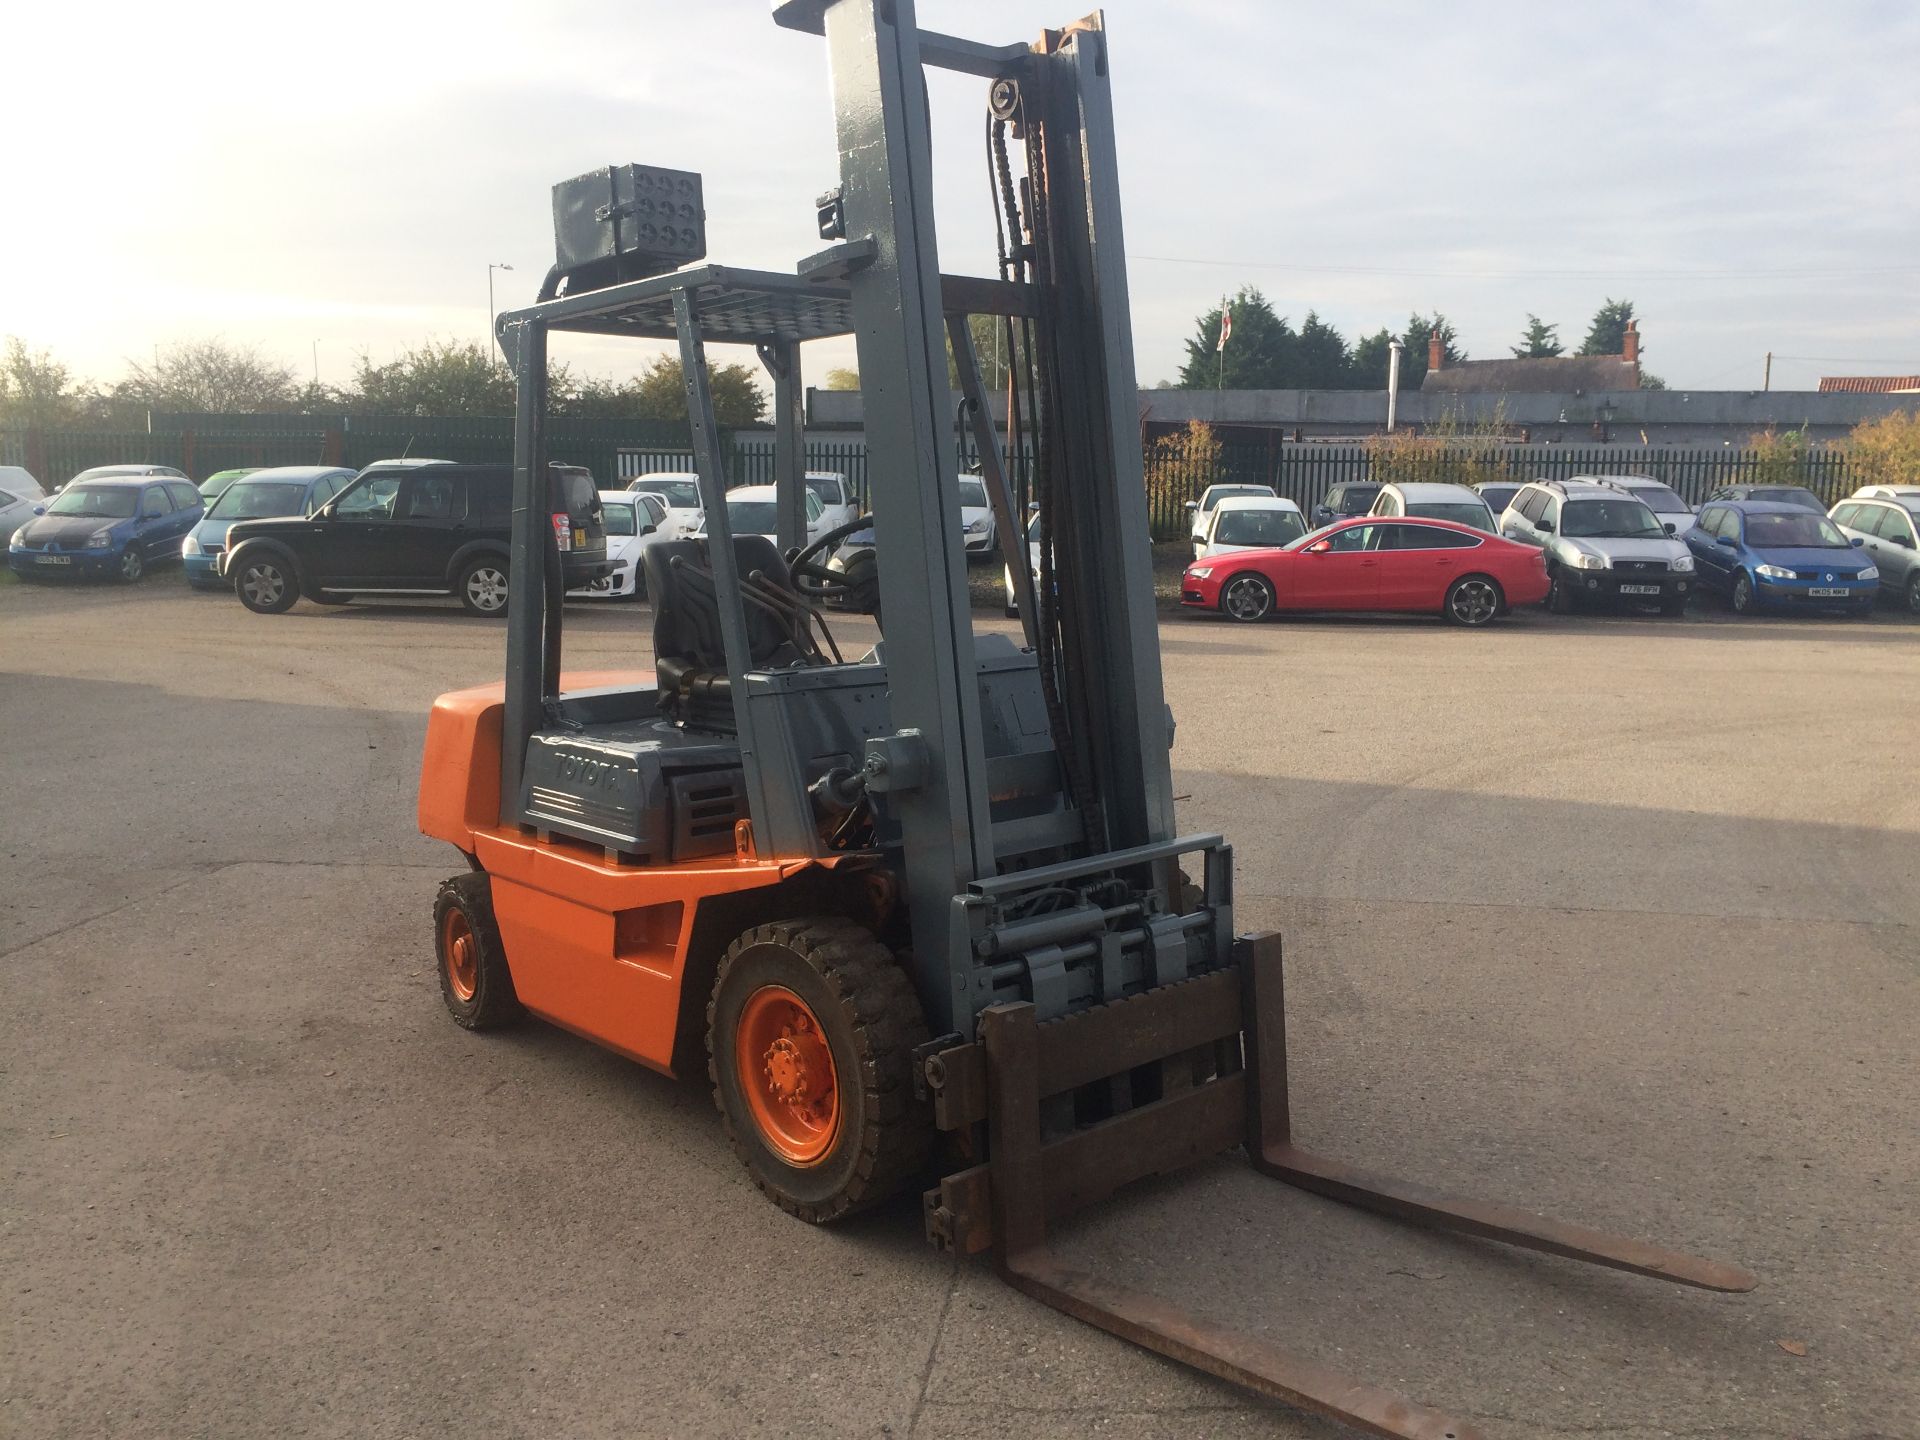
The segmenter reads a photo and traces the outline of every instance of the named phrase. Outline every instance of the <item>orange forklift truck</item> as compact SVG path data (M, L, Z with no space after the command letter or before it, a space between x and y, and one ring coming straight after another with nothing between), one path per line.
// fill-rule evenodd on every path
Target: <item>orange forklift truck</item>
M1279 937L1234 933L1231 849L1221 836L1174 829L1171 714L1162 691L1104 26L1098 14L1024 44L992 46L917 28L911 0L784 0L775 21L825 38L834 94L840 182L816 203L821 249L787 274L707 265L700 176L631 164L598 171L555 187L556 262L534 306L501 316L498 334L518 381L506 682L440 697L429 722L419 806L420 829L459 848L471 868L442 886L434 909L441 985L454 1019L477 1031L532 1013L670 1075L707 1071L727 1135L761 1191L802 1220L833 1222L938 1174L923 1203L931 1240L993 1261L1027 1295L1163 1354L1379 1435L1467 1440L1474 1428L1051 1257L1047 1224L1138 1179L1241 1145L1256 1168L1293 1184L1434 1226L1714 1290L1751 1289L1740 1270L1372 1174L1297 1149L1289 1138ZM653 616L653 673L567 673L562 669L561 533L548 523L547 338L554 330L678 342L706 531L644 552ZM857 344L869 450L870 515L806 544L800 344L848 334ZM942 274L935 244L925 66L985 81L984 162L1001 263L994 278ZM707 343L752 344L774 379L777 540L730 533L727 468L707 381ZM956 439L976 454L1023 625L1020 637L973 630L960 521ZM872 524L884 638L866 654L842 655L822 608L845 595L833 548ZM1004 393L1006 455L972 347L970 315L991 316L1017 365ZM1025 553L1028 506L1038 518L1038 577ZM947 380L949 344L964 398L957 422Z

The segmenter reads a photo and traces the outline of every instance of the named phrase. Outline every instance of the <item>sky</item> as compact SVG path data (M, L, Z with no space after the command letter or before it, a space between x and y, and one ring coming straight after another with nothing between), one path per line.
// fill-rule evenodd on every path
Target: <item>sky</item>
M1774 388L1811 388L1822 374L1920 373L1920 5L1898 0L1549 6L1476 0L1424 3L1115 0L1107 9L1138 374L1145 385L1176 376L1197 315L1249 283L1296 323L1311 308L1351 338L1443 310L1472 358L1505 356L1535 312L1576 347L1602 300L1630 297L1641 317L1644 365L1679 389L1757 389L1771 349ZM637 161L703 172L711 259L783 270L816 248L811 201L837 179L824 43L774 26L765 0L502 3L340 0L316 10L214 0L5 7L6 123L0 138L0 331L48 348L86 377L109 382L166 343L211 336L258 347L305 377L344 383L361 353L380 363L424 339L487 336L489 264L500 309L528 303L552 258L550 185L611 162ZM982 133L985 81L937 74L930 83L942 269L994 273ZM919 0L921 26L1005 44L1073 18L1075 0ZM554 352L584 372L625 376L648 358L640 344L563 336ZM807 346L807 381L855 361L850 341Z

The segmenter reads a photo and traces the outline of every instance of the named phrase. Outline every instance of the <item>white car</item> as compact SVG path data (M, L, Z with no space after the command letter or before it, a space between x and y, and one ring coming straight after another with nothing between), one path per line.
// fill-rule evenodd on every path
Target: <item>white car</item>
M1194 545L1195 561L1241 550L1279 548L1304 535L1307 528L1303 513L1294 501L1280 496L1228 496L1218 501L1209 516L1204 534Z
M664 502L650 493L625 491L600 491L606 534L607 560L614 565L610 575L565 592L572 597L638 598L646 592L642 566L645 549L664 538L662 527L669 512Z
M861 512L858 500L847 477L839 472L807 471L805 476L808 489L821 501L824 521L823 532L848 524L859 518Z
M1376 497L1369 514L1375 516L1404 516L1451 521L1494 534L1498 534L1498 524L1487 503L1477 491L1462 485L1434 482L1387 483Z
M1872 484L1858 488L1849 499L1915 500L1920 498L1920 485L1894 484Z
M1664 527L1677 537L1684 537L1696 524L1696 511L1665 484L1650 477L1614 475L1610 476L1572 476L1574 482L1604 484L1632 495L1647 505Z
M754 485L734 488L727 493L727 512L729 528L736 538L747 535L761 535L777 544L777 493L775 485ZM806 507L806 524L805 543L811 544L830 528L823 522L825 512L817 495L810 488L804 492ZM703 514L698 535L705 536L705 522Z
M667 523L661 527L660 536L665 539L687 538L701 532L704 519L704 511L696 474L691 472L655 472L639 476L628 482L625 488L630 492L642 492L655 495L668 509Z
M1207 525L1213 509L1221 500L1231 496L1261 496L1277 498L1272 486L1260 484L1220 483L1208 486L1197 500L1185 502L1190 518L1190 541L1196 547L1203 541Z
M1037 588L1040 582L1040 521L1037 513L1030 518L1027 529L1028 563L1033 585ZM1005 614L1010 618L1017 617L1019 613L1016 595L1012 582L1010 568L1003 564L1003 584L1005 592Z
M977 476L963 475L958 479L964 549L969 556L991 553L997 547L993 516L984 481Z
M33 518L35 507L44 504L47 498L41 486L27 470L17 466L0 466L0 544L9 539L15 530Z

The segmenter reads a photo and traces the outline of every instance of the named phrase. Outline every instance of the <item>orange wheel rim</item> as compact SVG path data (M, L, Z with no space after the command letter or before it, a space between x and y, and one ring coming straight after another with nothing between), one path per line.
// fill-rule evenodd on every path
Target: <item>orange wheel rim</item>
M755 1124L767 1145L788 1162L802 1167L820 1162L833 1145L839 1122L837 1074L829 1044L816 1015L798 995L782 986L765 986L748 995L736 1026L735 1046L738 1081Z
M442 922L442 946L443 960L451 988L457 998L464 1002L473 1000L476 992L478 964L477 939L467 918L458 908L447 910Z

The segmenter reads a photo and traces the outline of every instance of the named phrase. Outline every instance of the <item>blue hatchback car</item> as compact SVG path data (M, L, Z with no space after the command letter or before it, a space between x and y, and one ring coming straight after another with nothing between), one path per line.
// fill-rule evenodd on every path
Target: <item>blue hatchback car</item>
M138 581L150 565L179 558L183 540L204 514L198 490L183 476L168 474L96 474L77 477L43 506L35 506L35 517L17 530L8 545L9 568L25 577L46 578L80 575Z
M290 466L256 470L226 485L181 546L185 578L195 589L232 591L232 582L220 578L217 567L231 525L244 520L307 515L345 487L358 473L349 468L318 466Z
M1695 527L1685 537L1694 559L1700 587L1727 595L1737 613L1750 614L1760 610L1819 611L1864 615L1871 613L1878 590L1879 570L1856 548L1863 542L1849 539L1827 517L1796 504L1773 501L1719 501L1704 506Z

